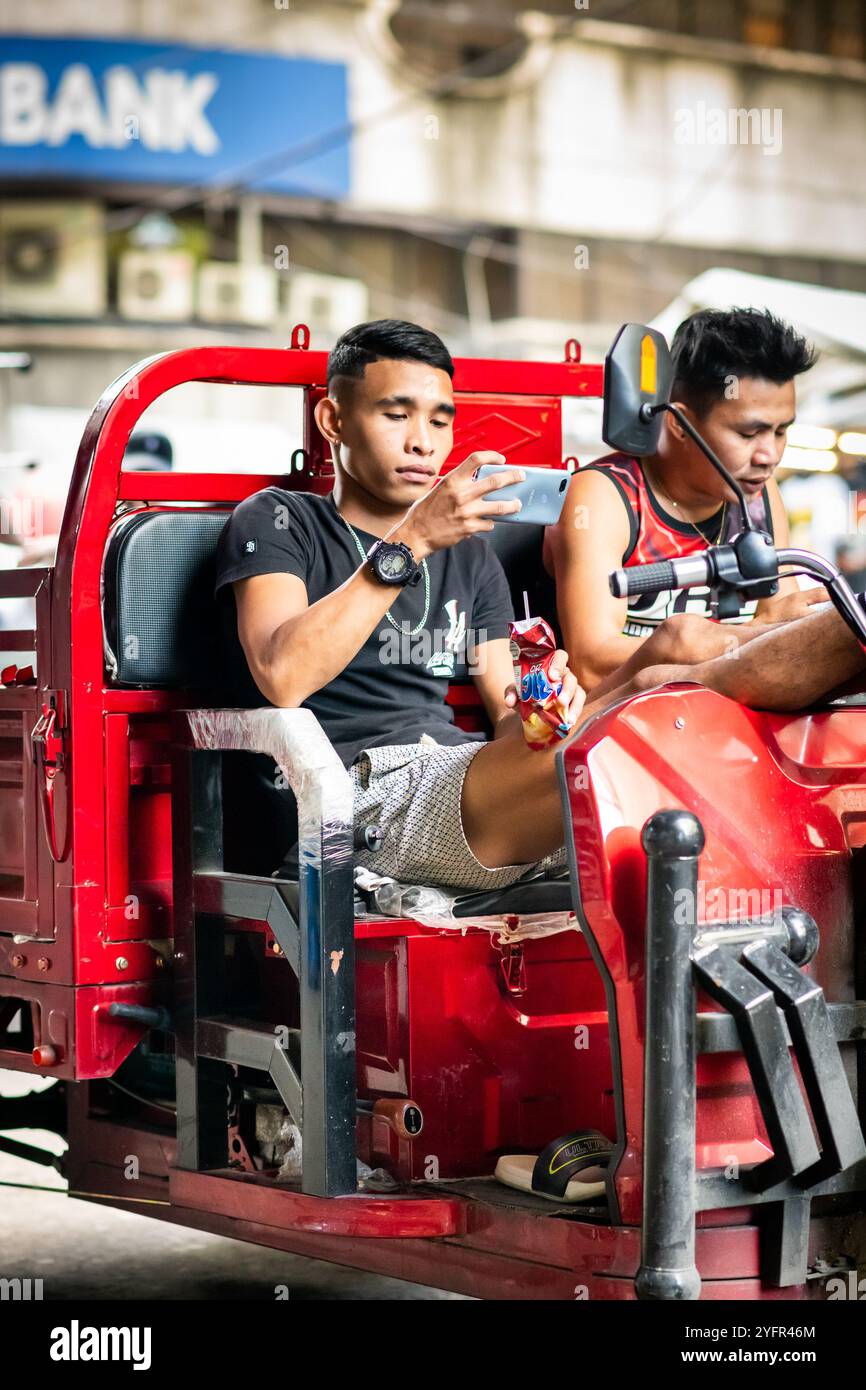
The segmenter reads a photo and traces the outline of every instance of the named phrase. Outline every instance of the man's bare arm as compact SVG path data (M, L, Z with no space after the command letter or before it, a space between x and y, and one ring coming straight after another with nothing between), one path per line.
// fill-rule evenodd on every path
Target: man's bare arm
M570 481L564 508L557 526L548 529L548 547L555 573L558 618L572 667L582 685L589 690L629 659L639 648L643 639L625 636L621 633L626 619L627 602L611 597L607 575L620 565L629 540L629 519L614 483L596 470L576 473Z
M675 681L694 681L752 708L786 712L805 708L866 670L866 654L834 607L814 610L807 616L774 628L744 646L735 659L721 657L691 666L651 666L638 673L631 686L643 690Z
M295 707L336 677L355 656L401 591L381 585L363 565L341 586L309 607L305 583L295 575L276 573L234 581L239 636L254 682L267 700L280 707Z

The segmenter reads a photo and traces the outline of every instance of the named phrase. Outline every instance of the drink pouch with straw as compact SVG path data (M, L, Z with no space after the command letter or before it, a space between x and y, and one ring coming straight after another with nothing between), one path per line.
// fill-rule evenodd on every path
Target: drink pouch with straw
M562 681L551 681L549 670L557 645L552 629L544 619L530 617L528 595L524 592L526 619L513 621L510 626L511 636L518 648L520 681L519 688L519 707L524 736L529 747L536 750L546 748L555 738L563 738L570 732L572 724L567 717L567 707L561 698Z

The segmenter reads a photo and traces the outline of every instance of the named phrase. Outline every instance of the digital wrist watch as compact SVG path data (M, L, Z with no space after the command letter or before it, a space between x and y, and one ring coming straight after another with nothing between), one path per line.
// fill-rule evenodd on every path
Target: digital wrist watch
M386 585L402 587L416 585L421 577L421 569L417 564L410 548L403 543L380 540L368 551L367 560L372 573L378 581Z

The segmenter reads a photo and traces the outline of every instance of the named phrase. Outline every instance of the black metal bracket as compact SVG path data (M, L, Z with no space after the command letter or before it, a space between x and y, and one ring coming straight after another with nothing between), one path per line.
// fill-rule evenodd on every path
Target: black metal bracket
M299 1075L276 1034L240 1019L204 1018L198 1020L196 1030L196 1048L198 1057L251 1068L268 1073L294 1121L303 1132L303 1089ZM299 1036L299 1030L287 1030L290 1036Z
M706 992L724 1006L735 1019L774 1155L744 1175L747 1187L761 1191L793 1175L802 1173L818 1162L819 1152L799 1086L772 991L736 960L717 947L710 947L696 953L693 961L697 979Z
M303 1136L302 1190L312 1195L336 1197L357 1191L354 931L351 825L320 817L313 827L308 816L298 883L227 873L224 869L222 835L222 759L229 749L193 746L186 711L174 715L172 794L176 971L177 1128L179 1166L196 1170L223 1168L228 1164L228 1088L234 1066L251 1067L269 1074ZM300 1028L271 1028L226 1014L226 938L233 918L263 922L272 932L299 984Z
M735 1021L727 1012L704 1012L697 1015L697 1050L699 1055L740 1050L740 1043ZM866 1038L866 1001L861 1000L843 1004L839 1003L825 1004L830 1027L837 1044L861 1042ZM792 1045L787 1025L783 1017L786 1045Z
M805 1188L846 1169L866 1157L866 1148L855 1105L847 1080L822 989L815 981L807 977L776 947L765 941L757 941L744 948L742 960L754 974L768 985L784 1014L820 1141L821 1155L811 1168L799 1172L799 1182Z
M224 872L194 873L194 900L196 911L231 918L239 918L264 922L273 934L296 976L300 976L301 960L298 884L290 881L248 876Z

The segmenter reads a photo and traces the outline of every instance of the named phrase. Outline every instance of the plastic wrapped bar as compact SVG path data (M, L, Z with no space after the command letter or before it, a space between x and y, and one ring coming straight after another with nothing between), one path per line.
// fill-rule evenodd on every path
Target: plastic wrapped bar
M270 755L288 781L297 801L299 837L301 1075L304 1105L304 1154L302 1191L319 1196L344 1195L356 1191L355 1123L356 1113L353 851L353 796L351 780L314 715L308 710L271 708L185 711L175 717L179 741L193 753L244 751Z

